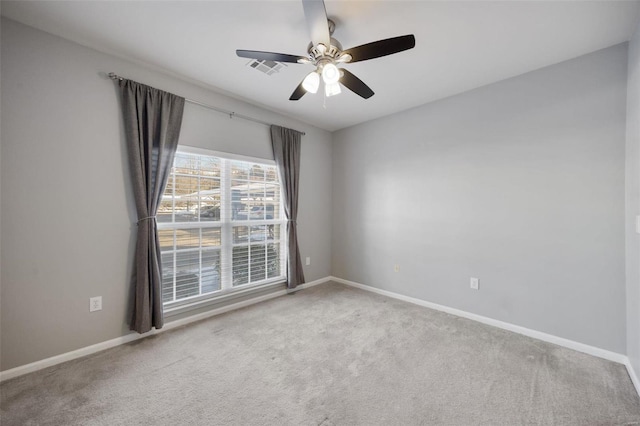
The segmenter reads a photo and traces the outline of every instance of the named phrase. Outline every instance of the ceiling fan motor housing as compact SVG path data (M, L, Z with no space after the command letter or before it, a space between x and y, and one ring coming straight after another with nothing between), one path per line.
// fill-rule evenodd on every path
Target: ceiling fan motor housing
M335 38L331 37L330 40L330 46L325 46L321 44L314 46L313 43L310 43L307 50L313 61L316 62L324 58L329 58L333 60L337 59L339 55L342 51L342 45Z

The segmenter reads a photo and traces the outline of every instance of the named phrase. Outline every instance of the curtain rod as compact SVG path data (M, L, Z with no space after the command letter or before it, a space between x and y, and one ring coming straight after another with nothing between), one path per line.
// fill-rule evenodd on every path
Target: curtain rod
M197 101L185 98L185 101L196 105L222 113L229 116L231 118L239 118L243 119L268 126L270 126L273 124L255 118L217 107L213 106ZM112 72L108 73L108 77L113 80L117 80L121 81L126 79ZM303 135L307 133L301 131L297 131Z

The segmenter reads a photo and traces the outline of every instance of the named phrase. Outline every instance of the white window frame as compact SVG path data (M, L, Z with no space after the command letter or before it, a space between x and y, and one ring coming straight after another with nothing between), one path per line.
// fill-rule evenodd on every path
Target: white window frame
M170 229L200 229L219 228L221 232L221 243L220 247L221 265L220 289L212 292L163 303L165 314L175 314L225 299L268 288L278 286L286 282L286 265L287 253L286 222L281 194L280 198L278 219L272 220L259 220L233 221L228 217L230 210L222 207L231 199L231 184L227 181L231 175L231 161L224 161L225 169L220 177L220 220L212 222L207 221L187 222L157 222L158 231ZM251 246L251 240L246 243L234 244L232 237L232 230L234 226L248 226L271 225L276 224L280 226L280 270L282 275L256 282L233 286L232 261L233 246ZM220 158L224 160L241 161L275 167L276 163L272 160L205 149L183 145L179 145L176 154L180 153L214 157ZM279 181L280 190L282 195L282 185ZM174 260L177 253L174 248ZM201 247L198 251L203 252Z

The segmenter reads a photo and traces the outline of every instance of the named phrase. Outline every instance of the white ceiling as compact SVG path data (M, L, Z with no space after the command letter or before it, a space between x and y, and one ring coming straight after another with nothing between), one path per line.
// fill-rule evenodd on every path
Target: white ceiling
M301 1L147 1L134 2L42 1L2 1L1 11L4 16L96 49L152 65L217 88L222 92L332 131L376 118L488 84L629 40L640 19L640 3L636 1L375 1L326 1L327 15L337 23L334 36L347 48L377 40L407 34L416 34L416 48L402 53L345 66L377 92L372 98L365 100L345 89L341 95L326 99L321 94L307 95L297 102L287 100L291 93L312 67L308 65L289 64L279 73L269 76L246 66L249 60L236 57L235 49L264 50L305 56L309 38Z

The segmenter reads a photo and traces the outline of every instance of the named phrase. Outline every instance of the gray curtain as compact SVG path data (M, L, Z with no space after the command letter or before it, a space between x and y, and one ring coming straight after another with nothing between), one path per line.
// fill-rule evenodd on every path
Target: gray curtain
M285 215L287 220L288 249L287 268L287 287L291 289L305 282L301 259L297 239L297 226L296 222L298 206L298 197L300 162L301 133L294 130L272 125L271 134L273 154L277 167L281 184Z
M177 147L182 120L185 99L130 80L120 80L121 98L125 133L129 156L129 161L138 219L137 226L137 239L133 283L133 299L130 325L130 329L142 333L149 331L154 326L157 330L163 326L161 257L155 216L170 172Z

